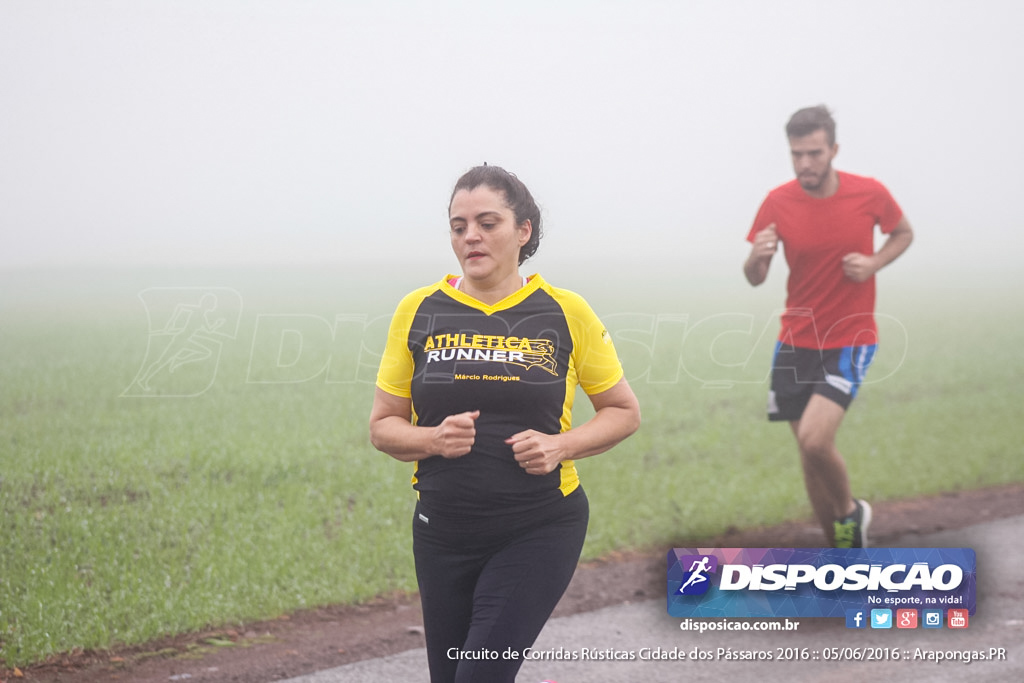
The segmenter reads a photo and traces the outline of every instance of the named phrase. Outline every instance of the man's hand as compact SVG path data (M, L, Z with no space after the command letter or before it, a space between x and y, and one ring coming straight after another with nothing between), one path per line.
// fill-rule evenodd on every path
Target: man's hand
M750 284L756 286L762 284L767 277L771 261L778 248L778 237L775 223L771 223L755 234L750 254L744 264L744 274Z
M755 259L770 259L777 252L778 246L778 238L776 225L772 222L762 230L755 234L751 257Z
M481 412L477 410L448 416L435 429L432 441L431 451L446 458L458 458L470 452L475 440L475 422Z
M879 267L874 257L859 253L854 252L845 255L842 260L842 266L845 276L852 281L860 283L866 281L876 273Z

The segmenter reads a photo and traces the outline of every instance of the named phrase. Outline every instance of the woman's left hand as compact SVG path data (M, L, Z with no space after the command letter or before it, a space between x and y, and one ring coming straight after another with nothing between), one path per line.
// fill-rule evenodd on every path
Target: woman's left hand
M552 472L569 455L560 446L561 440L559 435L551 435L532 430L527 430L516 434L504 441L512 447L515 459L528 474L543 475Z

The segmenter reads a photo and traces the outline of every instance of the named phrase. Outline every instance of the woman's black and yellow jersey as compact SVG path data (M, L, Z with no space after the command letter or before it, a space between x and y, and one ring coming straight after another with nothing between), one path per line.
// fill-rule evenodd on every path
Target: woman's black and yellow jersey
M547 476L527 475L514 459L506 438L529 428L550 435L570 429L572 408L577 384L589 395L608 390L624 375L608 332L583 298L573 292L552 287L538 275L531 276L524 287L491 307L451 287L451 274L438 283L412 292L401 301L393 318L376 385L390 394L412 398L413 424L434 427L450 415L479 409L473 451L460 458L429 457L416 463L413 482L422 502L438 512L483 514L531 507L570 493L580 485L574 462L566 461Z

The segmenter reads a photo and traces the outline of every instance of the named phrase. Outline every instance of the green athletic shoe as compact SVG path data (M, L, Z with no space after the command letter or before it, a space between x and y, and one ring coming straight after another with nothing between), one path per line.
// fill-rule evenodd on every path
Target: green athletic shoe
M837 548L859 548L868 547L867 531L871 521L872 513L871 507L866 501L855 499L856 510L851 514L840 520L834 521L834 531L833 546Z

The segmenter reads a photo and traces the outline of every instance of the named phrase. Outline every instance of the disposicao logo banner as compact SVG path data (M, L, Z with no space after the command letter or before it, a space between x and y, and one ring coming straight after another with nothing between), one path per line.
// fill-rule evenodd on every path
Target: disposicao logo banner
M971 548L872 548L850 549L816 548L675 548L668 552L667 589L667 607L669 615L677 617L845 617L848 609L910 608L965 609L973 616L976 608L976 555Z

